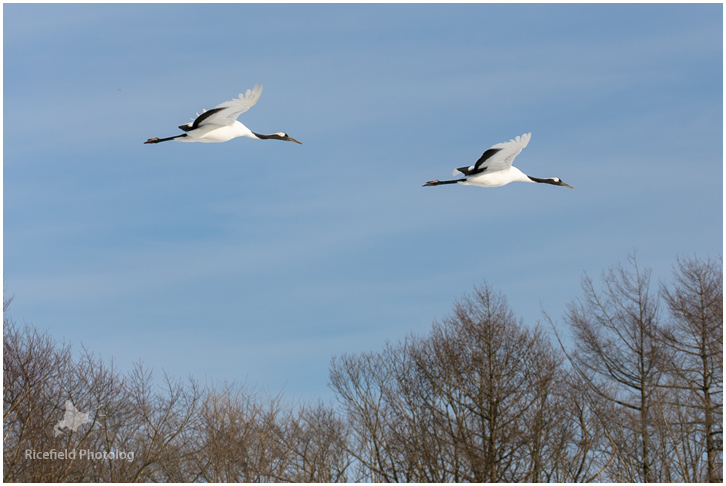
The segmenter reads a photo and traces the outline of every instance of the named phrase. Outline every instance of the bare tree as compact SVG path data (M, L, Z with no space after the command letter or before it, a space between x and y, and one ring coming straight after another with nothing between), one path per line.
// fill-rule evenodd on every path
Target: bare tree
M650 482L660 480L654 468L654 450L658 446L652 443L655 421L653 400L661 380L662 348L658 340L659 326L658 296L650 291L650 271L640 269L634 256L630 258L631 270L619 265L602 274L603 289L599 292L590 278L585 276L582 282L584 296L569 305L565 319L573 333L576 349L572 356L572 364L591 385L590 390L618 406L615 422L605 425L611 432L611 444L615 448L618 474L613 480Z
M48 450L55 447L56 440L53 436L53 426L63 416L61 406L63 402L61 390L48 384L61 382L69 376L72 360L69 346L56 343L49 335L26 325L22 329L6 316L4 322L3 382L4 394L4 440L3 469L4 481L58 481L64 478L63 461L55 460L42 462L25 460L25 451Z
M166 394L154 389L151 379L140 367L129 377L122 376L111 361L108 365L84 349L77 359L73 358L69 345L60 343L29 325L20 328L6 316L4 324L4 480L30 482L180 480L180 476L167 474L170 468L183 454L180 450L194 413L198 393L193 386L185 387L168 379ZM69 406L85 419L78 423L64 424Z
M391 456L391 447L388 440L387 430L392 420L387 415L386 403L382 394L389 388L388 381L389 377L381 355L374 353L366 353L358 355L346 355L332 358L330 376L331 386L335 391L341 403L351 431L348 443L348 450L360 466L364 480L376 482L398 482L398 474Z
M676 459L683 480L697 482L722 482L723 422L723 263L695 258L677 259L674 271L674 282L671 288L662 285L663 294L672 318L669 326L663 329L662 338L670 351L666 369L670 376L669 410L673 413L668 433L674 436ZM706 459L704 468L702 462L704 455Z
M151 372L138 364L127 374L120 373L112 362L106 363L85 349L74 359L69 345L59 343L30 325L20 328L6 316L4 330L4 434L3 477L5 481L36 482L92 481L115 482L195 482L347 481L350 477L352 458L347 452L347 427L332 409L321 404L290 406L284 402L281 395L270 397L236 384L199 386L194 380L176 380L164 374L159 385ZM70 415L83 417L83 422L59 430L58 423L64 420L64 403L74 411Z
M277 422L273 427L280 450L286 459L287 464L283 476L277 479L288 482L348 482L356 480L352 466L354 459L347 451L348 428L344 420L337 416L334 410L320 402L310 404L303 403L296 406L286 407L286 412L280 416Z
M453 315L440 323L434 323L431 334L425 338L410 336L398 345L388 345L383 352L336 358L331 365L331 385L336 392L357 436L352 453L371 471L370 480L433 482L458 481L486 482L543 480L552 472L551 460L556 454L549 440L553 423L549 416L559 362L551 347L538 330L527 330L516 320L503 295L485 284L475 290L473 295L456 303Z
M10 482L576 482L609 481L720 482L723 476L723 262L690 258L676 260L673 282L651 289L651 272L640 268L633 256L628 267L616 266L603 273L600 287L587 276L582 280L583 296L569 305L564 319L573 333L569 342L545 314L561 346L557 351L539 326L529 328L516 318L503 295L485 284L455 303L451 316L434 322L428 335L410 335L398 342L386 344L381 351L333 357L330 368L330 384L338 400L337 408L318 402L293 402L235 383L199 385L194 379L179 380L163 374L160 380L140 364L125 373L84 348L79 353L29 324L20 327L6 314L11 298L4 301L4 341L3 480ZM58 455L64 451L96 453L93 460Z

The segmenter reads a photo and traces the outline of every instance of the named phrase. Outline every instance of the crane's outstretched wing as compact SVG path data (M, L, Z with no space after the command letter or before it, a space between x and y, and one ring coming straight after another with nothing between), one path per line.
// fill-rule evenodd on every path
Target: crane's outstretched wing
M262 92L262 85L255 85L253 89L248 89L245 94L240 93L238 98L221 103L211 110L205 111L190 123L179 126L179 128L185 131L189 131L205 125L217 125L222 126L231 125L239 115L245 112L257 102Z
M531 137L531 133L527 133L507 142L497 144L486 150L477 162L472 166L467 166L458 168L453 171L454 175L461 173L468 176L486 171L493 172L508 169L517 155L526 147Z

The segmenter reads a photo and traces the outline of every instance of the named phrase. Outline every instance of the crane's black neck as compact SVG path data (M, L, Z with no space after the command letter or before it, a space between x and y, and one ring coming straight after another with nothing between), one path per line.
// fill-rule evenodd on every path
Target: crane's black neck
M253 132L252 133L259 139L273 139L282 140L281 136L277 134L269 134L271 135L260 134Z
M530 176L526 176L534 182L539 183L546 183L555 185L559 185L557 183L554 179L543 179Z

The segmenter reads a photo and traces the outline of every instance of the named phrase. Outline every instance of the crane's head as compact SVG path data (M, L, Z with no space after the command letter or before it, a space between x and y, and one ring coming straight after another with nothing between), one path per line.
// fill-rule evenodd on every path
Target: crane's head
M575 189L574 188L560 179L556 177L555 177L550 180L552 181L551 183L555 185L564 186Z
M279 140L295 142L296 143L301 144L303 143L291 137L287 134L283 132L278 132L276 133L271 135L270 138L278 139Z

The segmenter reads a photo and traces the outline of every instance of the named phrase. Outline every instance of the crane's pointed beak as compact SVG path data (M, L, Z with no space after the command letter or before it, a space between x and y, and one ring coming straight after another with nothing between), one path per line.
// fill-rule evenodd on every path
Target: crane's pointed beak
M566 183L562 182L562 186L563 185L572 189L574 189L574 187Z
M303 143L293 138L288 136L286 139L287 141L291 141L299 144L301 144Z

